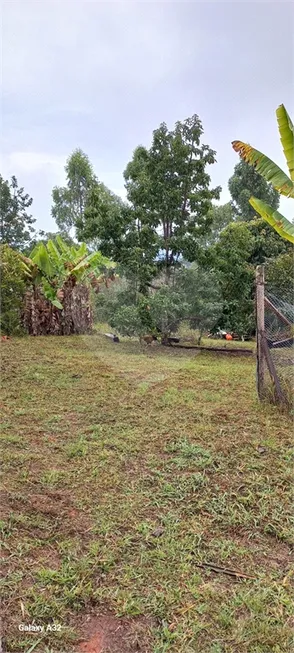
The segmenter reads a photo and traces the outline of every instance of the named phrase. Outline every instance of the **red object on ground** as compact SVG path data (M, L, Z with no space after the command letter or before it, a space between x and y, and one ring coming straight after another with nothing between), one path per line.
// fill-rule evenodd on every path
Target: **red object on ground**
M232 335L228 333L227 335L226 333L226 340L232 340L233 339Z

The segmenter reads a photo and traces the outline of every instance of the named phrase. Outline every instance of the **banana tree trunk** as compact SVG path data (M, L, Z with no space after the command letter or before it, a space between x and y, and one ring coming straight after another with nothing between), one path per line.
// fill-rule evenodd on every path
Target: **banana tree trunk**
M93 324L93 318L90 301L90 291L88 287L81 284L77 285L70 280L63 285L64 296L63 301L63 311L52 305L50 301L46 299L39 288L35 288L31 291L28 291L25 298L25 304L23 316L24 327L29 334L34 336L45 335L63 335L86 334L92 332Z

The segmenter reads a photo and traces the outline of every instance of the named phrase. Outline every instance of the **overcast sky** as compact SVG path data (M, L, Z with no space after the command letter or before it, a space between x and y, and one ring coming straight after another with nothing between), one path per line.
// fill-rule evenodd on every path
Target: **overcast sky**
M231 140L239 139L250 143L267 154L285 169L275 118L275 110L282 102L293 115L294 83L294 50L293 46L294 6L292 2L183 2L115 2L48 0L2 0L2 29L3 67L1 172L6 178L15 173L19 182L34 199L32 208L38 227L47 230L57 229L50 215L52 186L65 184L64 165L67 157L75 147L80 147L88 154L98 177L116 193L124 194L123 171L137 144L150 145L153 130L164 120L171 129L174 122L198 113L204 128L203 141L217 151L217 163L209 168L213 184L222 186L222 203L229 199L227 184L238 158L231 148ZM292 217L291 199L280 204L285 215Z

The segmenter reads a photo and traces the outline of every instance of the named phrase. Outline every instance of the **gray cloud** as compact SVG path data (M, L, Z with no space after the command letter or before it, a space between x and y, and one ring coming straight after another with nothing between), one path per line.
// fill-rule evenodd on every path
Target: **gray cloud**
M243 2L146 3L138 2L72 2L3 0L3 121L2 170L5 175L16 174L20 182L34 198L33 208L40 227L50 230L53 226L50 215L52 185L63 183L62 163L77 145L89 154L98 176L115 191L123 193L123 171L137 143L150 144L153 130L164 120L171 126L177 120L198 112L204 127L204 140L216 150L218 163L210 169L213 184L221 184L223 188L222 201L228 200L227 182L238 159L231 147L231 141L236 138L249 142L264 151L284 168L284 164L275 119L275 109L282 101L292 112L293 104L293 3ZM281 206L286 215L291 216L291 201L284 200Z

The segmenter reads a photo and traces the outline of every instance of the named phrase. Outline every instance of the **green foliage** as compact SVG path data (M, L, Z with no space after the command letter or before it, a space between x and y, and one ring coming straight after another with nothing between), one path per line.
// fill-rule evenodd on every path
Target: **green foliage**
M91 187L96 182L92 166L88 157L81 149L76 149L70 156L67 161L65 168L67 187L54 187L52 193L53 204L51 212L60 230L68 232L76 224L76 220L81 218L84 213L88 195Z
M137 292L132 282L124 278L120 278L105 291L100 292L96 299L96 318L100 321L104 321L109 323L113 329L126 336L140 335L148 333L156 332L154 323L150 313L149 298Z
M77 237L89 243L99 242L99 245L107 256L116 254L116 244L123 235L129 228L129 217L124 202L107 188L103 183L96 181L90 188L84 213L78 217L75 223ZM111 234L111 241L108 241L109 234Z
M154 132L152 144L149 150L141 146L135 150L133 159L128 165L124 173L126 182L127 194L129 200L136 211L141 230L146 234L146 243L157 237L158 254L162 253L162 266L167 274L182 254L187 260L193 260L197 253L199 238L206 233L210 221L207 216L213 198L219 198L220 188L209 190L210 180L205 168L215 162L215 152L200 142L203 130L199 116L195 115L182 122L176 122L175 129L169 132L165 122Z
M251 332L254 327L254 304L253 299L254 267L250 262L254 252L255 240L246 223L237 222L231 224L221 233L219 242L210 249L208 264L213 266L221 288L224 303L222 316L219 326L235 331L241 336Z
M135 306L137 299L137 293L133 285L128 282L125 277L121 276L123 271L119 270L119 278L116 278L115 283L111 284L108 289L102 286L99 293L95 297L95 317L97 322L107 322L112 326L113 316L118 309L122 306Z
M140 318L137 306L133 305L133 306L119 306L110 319L111 326L123 336L130 336L139 335L145 332L142 324Z
M157 242L157 235L153 234L142 228L136 217L136 211L114 194L102 183L95 183L89 193L87 204L84 214L76 222L76 233L78 238L99 247L100 251L105 255L120 263L124 268L125 275L134 282L140 291L145 292L148 285L157 271L155 261L158 249Z
M17 180L15 176L12 177L10 182L6 180L6 182L0 174L0 243L6 244L15 249L19 249L23 250L27 247L31 240L34 232L32 225L35 221L30 214L26 211L31 205L33 200L29 195L25 193L23 188L19 188Z
M282 254L275 259L269 262L266 266L265 273L267 288L270 292L277 296L282 300L293 304L294 286L293 287L294 271L294 264L293 247L290 252Z
M281 238L277 232L264 220L258 217L247 223L250 232L254 238L254 246L250 261L254 266L264 263L268 259L273 259L285 253L293 251L293 246L287 241Z
M99 252L95 252L89 253L85 242L78 246L68 246L61 237L57 234L56 243L49 239L46 245L40 241L33 250L30 258L23 257L24 262L27 264L30 270L32 282L36 285L41 285L43 293L48 300L57 308L62 309L62 298L65 283L71 283L72 286L77 282L82 282L90 278L97 277L106 269L115 266Z
M276 209L279 207L279 194L257 171L246 162L241 160L235 167L233 176L229 180L228 185L232 200L232 208L234 219L240 219L244 221L250 221L256 217L256 211L249 203L249 198L253 195L259 199L269 203Z
M233 221L233 212L231 202L229 202L223 205L215 205L209 210L208 215L211 222L210 229L207 233L203 238L203 243L205 247L211 246L216 243L219 239L220 234L225 227Z
M187 260L193 260L197 253L200 240L206 233L212 218L208 213L212 205L212 199L219 197L220 188L209 190L210 178L206 171L207 166L215 162L215 152L207 146L200 143L203 130L200 119L196 115L182 122L178 122L171 132L164 123L153 133L153 140L150 149L140 146L136 148L132 161L128 164L124 173L129 204L125 204L110 194L102 184L96 184L89 194L86 210L77 223L77 235L88 242L97 240L102 253L122 264L125 268L127 276L135 277L139 292L146 293L149 286L160 270L165 269L167 277L182 254Z
M250 197L250 204L257 212L261 217L269 223L282 238L284 238L293 244L294 244L294 224L284 217L280 212L276 210L272 207L264 202L253 197Z
M27 283L26 269L18 253L5 244L0 246L1 293L1 308L0 315L1 333L7 335L16 334L21 334L22 330L21 323L21 310Z
M152 333L155 335L157 331L156 324L156 317L154 317L152 295L151 297L147 297L143 295L139 295L137 301L137 310L143 332L151 334ZM151 301L151 310L150 310L150 299Z
M177 331L181 318L183 318L189 314L189 304L184 293L180 287L164 285L150 297L150 313L155 324L164 336L166 336Z
M125 280L113 285L107 294L101 293L97 301L100 306L99 319L107 322L122 335L160 334L164 337L176 332L182 319L190 320L192 328L200 329L200 337L203 331L212 328L221 313L222 306L220 289L213 274L196 266L187 269L183 268L174 272L172 283L166 284L159 279L157 281L157 291L151 290L148 296L134 292L133 286Z
M191 328L198 329L199 333L199 345L204 331L211 330L215 327L221 315L223 306L223 300L221 288L216 275L213 271L204 269L193 263L190 269L182 268L179 273L179 285L185 295L188 306L188 314Z
M243 161L251 165L266 181L271 183L274 189L282 195L294 198L294 129L293 124L283 104L277 108L276 113L281 142L289 171L290 178L284 171L265 155L251 146L240 141L233 141L232 144L234 151L238 152ZM272 202L269 204L270 199L260 197L255 194L248 199L253 210L258 212L277 232L283 238L294 244L294 224L277 211L277 205Z
M234 331L241 335L248 335L253 332L255 327L254 310L254 283L256 266L292 251L292 245L284 240L260 217L254 220L246 222L237 221L228 225L220 234L218 242L207 250L206 266L214 269L216 276L219 281L223 298L223 312L218 324L219 327Z

